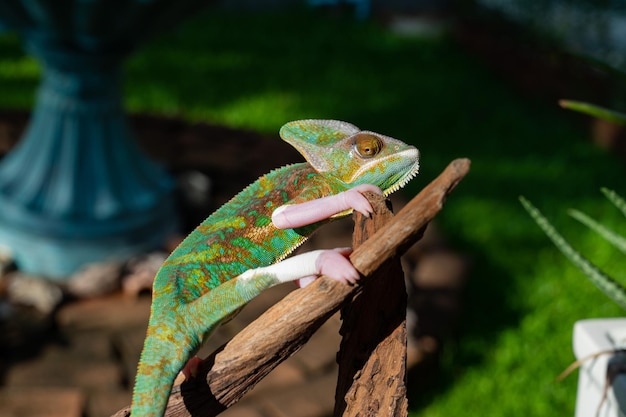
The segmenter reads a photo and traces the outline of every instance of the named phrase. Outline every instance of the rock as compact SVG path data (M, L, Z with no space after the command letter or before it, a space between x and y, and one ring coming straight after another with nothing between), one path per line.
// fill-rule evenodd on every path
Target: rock
M50 314L61 302L63 298L63 292L59 286L41 277L33 276L20 272L13 272L7 275L7 294L10 301L14 303L32 307L44 314Z
M54 332L54 319L52 314L45 314L31 307L18 304L5 299L0 299L0 359L0 368L4 372L3 367L10 363L37 355L42 348L50 339Z
M14 262L10 249L0 245L0 276L5 275L9 271L16 268Z
M70 277L66 284L66 290L73 296L79 298L91 298L111 293L120 288L120 284L122 264L119 260L94 263L85 265Z
M85 401L85 397L81 390L76 388L27 387L6 389L0 393L0 415L7 416L35 416L58 417L81 417L83 415L83 409Z
M138 326L147 326L151 302L149 297L140 297L136 299L131 299L115 294L107 297L92 298L65 304L57 311L56 318L58 325L68 332L91 331L102 331L106 332L117 331L127 328L134 328Z
M134 258L129 261L126 266L127 271L122 279L122 287L125 294L136 297L144 290L150 291L156 274L163 263L167 259L168 254L164 252L154 252L143 256Z

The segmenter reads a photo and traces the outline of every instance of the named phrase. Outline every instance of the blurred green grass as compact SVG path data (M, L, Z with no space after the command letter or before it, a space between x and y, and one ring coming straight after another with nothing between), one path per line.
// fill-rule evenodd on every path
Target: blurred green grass
M624 195L624 162L591 144L586 130L569 114L554 104L520 95L448 38L415 39L398 36L376 25L309 13L246 13L210 12L198 16L186 25L153 41L130 59L126 67L127 106L131 111L173 115L275 134L286 121L305 118L336 118L416 144L422 152L422 173L404 193L411 196L435 177L456 156L472 159L472 171L452 195L437 221L455 247L473 257L473 270L468 284L459 337L445 344L442 373L422 392L411 391L411 410L422 416L446 416L466 414L469 408L483 415L573 415L576 390L575 376L557 384L553 379L572 361L571 332L574 321L585 318L622 315L622 311L612 304L562 257L522 209L517 196L525 195L546 214L576 247L609 272L624 274L623 262L608 245L565 215L566 208L575 207L624 231L624 222L598 191L604 185ZM0 107L29 108L39 72L37 65L22 53L15 36L0 36Z

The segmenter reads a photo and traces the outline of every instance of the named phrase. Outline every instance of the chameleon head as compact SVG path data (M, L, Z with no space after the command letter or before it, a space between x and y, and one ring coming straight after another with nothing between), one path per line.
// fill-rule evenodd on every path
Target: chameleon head
M386 196L403 186L419 172L419 153L418 149L393 138L369 131L362 131L352 124L333 120L302 120L288 123L281 128L280 133L281 137L299 151L317 172L344 183L347 189L362 184L374 184L381 188Z

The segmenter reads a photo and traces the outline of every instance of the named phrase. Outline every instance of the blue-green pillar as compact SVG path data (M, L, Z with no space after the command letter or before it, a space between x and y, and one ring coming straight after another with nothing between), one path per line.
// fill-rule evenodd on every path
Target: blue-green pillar
M128 256L157 247L178 228L173 193L173 182L163 169L148 159L138 148L129 130L122 106L120 66L127 53L122 50L79 50L52 38L24 37L28 50L42 62L43 77L27 130L16 147L0 163L0 245L9 249L21 270L60 279L73 272L84 263Z

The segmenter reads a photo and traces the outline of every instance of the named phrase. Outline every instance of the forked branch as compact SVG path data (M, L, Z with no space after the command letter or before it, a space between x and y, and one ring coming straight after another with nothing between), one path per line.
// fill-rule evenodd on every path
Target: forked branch
M273 369L302 347L316 330L346 302L362 290L362 286L350 286L322 277L303 289L291 293L235 336L232 340L205 359L199 376L173 388L165 416L180 417L186 416L203 417L215 416L235 403ZM382 229L377 232L353 252L350 258L355 267L366 277L375 272L386 260L399 256L420 238L424 228L442 208L446 198L469 171L470 161L466 159L458 159L451 162L443 172L414 198ZM113 417L128 417L129 406L115 413Z

